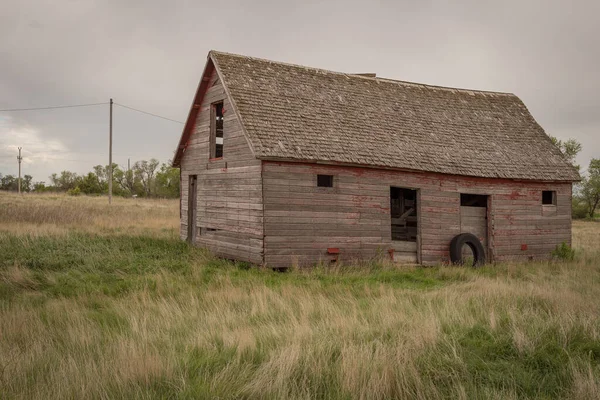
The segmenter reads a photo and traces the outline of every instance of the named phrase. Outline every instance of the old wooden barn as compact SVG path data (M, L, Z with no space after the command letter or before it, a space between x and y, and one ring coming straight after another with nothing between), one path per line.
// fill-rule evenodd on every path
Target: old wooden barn
M172 164L181 170L181 237L220 256L278 267L381 257L401 261L429 264L450 261L452 246L461 246L463 242L479 252L480 261L547 258L558 243L571 243L571 204L572 182L580 179L575 169L567 163L518 97L512 94L439 87L380 78L370 74L347 74L212 51L210 52Z

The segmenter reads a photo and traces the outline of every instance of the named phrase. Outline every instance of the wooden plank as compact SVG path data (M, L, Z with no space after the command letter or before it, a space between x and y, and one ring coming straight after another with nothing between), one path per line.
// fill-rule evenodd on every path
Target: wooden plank
M404 241L392 241L389 248L393 249L398 252L411 252L415 254L416 256L417 248L417 244L416 242Z
M485 219L487 215L487 208L483 207L479 207L461 206L460 209L461 215L461 219L466 217L470 217L481 218Z
M399 263L417 263L417 256L416 252L414 253L394 252L393 259L394 262Z

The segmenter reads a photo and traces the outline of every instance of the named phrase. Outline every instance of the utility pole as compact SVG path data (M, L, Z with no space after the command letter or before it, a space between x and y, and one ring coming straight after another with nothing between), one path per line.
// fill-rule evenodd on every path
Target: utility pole
M128 158L128 164L126 178L127 189L130 191L130 195L133 195L133 189L132 187L133 177L130 171L131 171L130 162L130 158Z
M113 105L113 100L111 97L110 102L110 108L109 131L109 165L108 190L108 194L109 204L113 203L112 202L112 182L113 178L112 155L112 127Z
M22 147L18 147L19 154L18 154L17 158L19 166L18 173L18 193L21 194L21 163L22 159L21 152Z

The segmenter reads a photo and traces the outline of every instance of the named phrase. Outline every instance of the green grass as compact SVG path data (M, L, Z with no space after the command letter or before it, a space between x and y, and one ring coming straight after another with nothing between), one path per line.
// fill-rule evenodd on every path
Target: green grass
M421 369L425 375L430 376L438 387L451 387L452 380L471 381L471 393L512 390L518 397L529 398L568 398L570 388L573 383L571 372L566 368L573 359L588 360L597 367L600 363L600 343L576 327L566 334L571 338L564 347L559 343L563 334L552 328L537 334L540 345L524 351L515 346L509 322L505 322L501 329L492 330L487 326L480 324L471 327L455 326L446 327L446 332L451 341L439 345L425 353L419 360ZM456 354L461 362L457 362Z
M78 296L84 294L100 293L111 296L119 296L153 283L147 277L160 270L165 270L183 274L189 273L191 262L198 253L181 241L139 236L113 236L105 237L80 233L74 233L64 237L42 237L36 238L7 235L0 242L0 268L15 266L26 268L32 272L32 284L38 291L55 296ZM26 290L30 287L7 288L5 282L0 293L16 293L20 289Z
M318 398L337 399L366 398L477 398L586 399L600 396L600 256L594 240L577 239L586 244L577 250L574 261L556 263L502 264L475 269L460 267L399 267L374 263L278 272L216 258L169 235L157 236L71 232L67 234L34 236L0 233L0 398ZM584 229L596 229L588 222Z
M0 243L0 268L21 267L31 271L32 280L23 286L11 286L10 282L0 283L0 292L9 297L33 288L39 292L54 296L70 297L88 294L103 294L111 297L124 295L136 290L153 290L155 286L153 276L159 272L173 273L172 278L199 286L206 286L214 280L226 277L237 286L258 283L274 288L287 284L316 288L342 287L360 292L364 286L386 285L393 288L426 289L436 288L454 281L461 281L467 278L460 274L447 274L439 268L418 268L407 271L387 268L376 264L342 267L338 270L320 266L310 271L293 271L286 273L253 267L246 263L229 261L210 257L205 251L190 246L182 240L123 235L103 236L81 233L73 233L62 237L37 237L4 235Z

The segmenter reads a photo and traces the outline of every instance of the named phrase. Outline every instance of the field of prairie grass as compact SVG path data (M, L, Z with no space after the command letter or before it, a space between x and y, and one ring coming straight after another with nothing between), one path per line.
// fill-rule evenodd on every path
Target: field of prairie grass
M478 269L443 267L422 268L372 264L279 273L214 258L200 249L192 248L178 239L178 200L116 199L110 208L105 198L67 197L60 195L16 195L0 193L0 398L40 399L63 398L135 398L388 399L433 399L600 398L600 222L574 222L574 261L495 265Z

